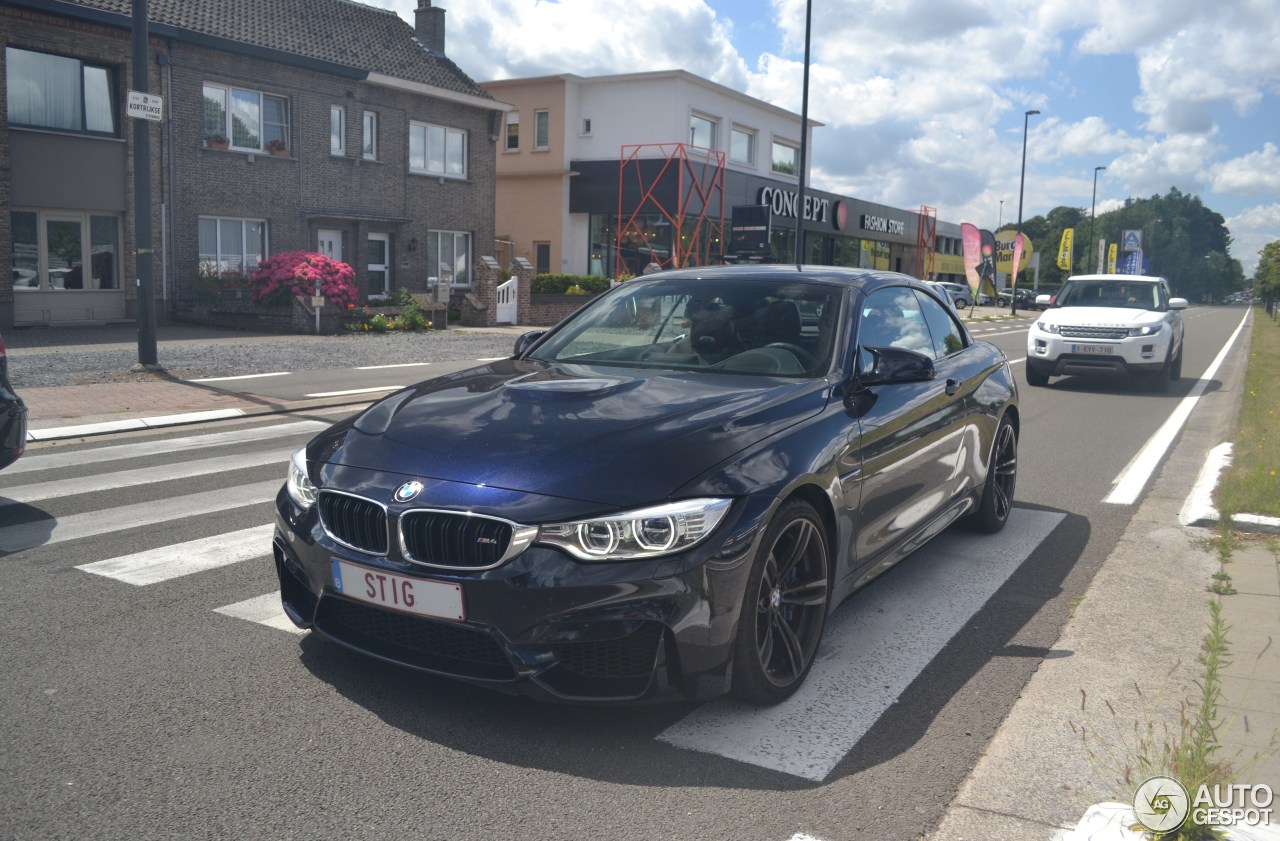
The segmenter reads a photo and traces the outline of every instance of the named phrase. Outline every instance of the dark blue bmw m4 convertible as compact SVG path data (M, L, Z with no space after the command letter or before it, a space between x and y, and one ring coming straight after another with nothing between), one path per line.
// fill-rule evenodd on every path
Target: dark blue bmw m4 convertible
M815 660L828 616L842 600L957 520L983 533L1004 527L1015 492L1019 419L1015 381L1000 350L971 338L950 305L930 286L901 274L817 266L751 266L670 271L622 283L549 331L523 335L511 358L417 384L332 427L295 454L278 500L274 553L285 611L294 622L327 640L403 666L548 700L600 702L696 699L731 693L753 704L777 703L796 691Z

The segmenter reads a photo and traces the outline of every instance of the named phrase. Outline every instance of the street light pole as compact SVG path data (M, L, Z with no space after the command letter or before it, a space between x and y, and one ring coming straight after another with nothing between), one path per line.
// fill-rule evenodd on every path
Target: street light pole
M804 64L802 90L802 116L797 193L795 239L795 262L798 269L803 264L804 224L806 215L806 179L808 130L811 25L812 13L812 0L807 0L806 5Z
M1030 116L1040 114L1039 110L1029 110L1024 113L1024 132L1018 210L1015 238L1015 244L1020 241L1025 179L1025 169L1028 125ZM1016 294L1017 290L1016 283L1010 294L1011 306L1011 315L1017 315ZM1016 278L1017 266L1016 264L1012 266L1011 274Z
M1091 204L1091 221L1090 228L1088 273L1092 273L1093 269L1093 253L1096 248L1094 241L1094 227L1096 207L1096 188L1098 172L1106 170L1106 166L1096 166L1094 169L1093 184L1093 196Z
M999 200L999 212L998 217L997 232L1002 226L1002 221L1003 205L1005 200Z

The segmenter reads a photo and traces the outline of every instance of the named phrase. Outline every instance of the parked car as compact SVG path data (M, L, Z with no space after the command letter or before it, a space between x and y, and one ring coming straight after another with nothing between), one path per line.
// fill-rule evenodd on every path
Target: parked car
M896 273L820 266L728 266L664 272L622 283L552 329L522 335L512 357L407 387L320 434L294 454L277 500L274 554L284 612L315 636L393 663L544 700L619 701L706 698L731 692L747 702L769 705L790 696L811 670L829 613L851 593L956 520L982 532L998 532L1009 518L1015 488L1019 421L1016 385L1002 351L972 337L938 293L920 281Z
M27 434L27 409L22 400L13 389L8 376L8 362L3 337L0 335L0 469L9 466L24 453Z
M1011 298L1016 300L1016 307L1024 309L1030 309L1035 308L1035 303L1036 293L1030 290L1020 288L1015 290L1011 296L1008 290L1002 291L997 298L997 306L1003 307L1007 307L1011 305Z
M955 283L938 281L931 281L932 285L944 289L951 297L957 309L967 309L972 305L973 299L972 293L968 287L964 285Z
M1047 386L1050 376L1071 375L1093 375L1146 377L1158 391L1167 391L1171 382L1181 378L1184 342L1184 325L1180 313L1189 304L1185 299L1172 297L1166 280L1157 276L1107 275L1070 276L1048 309L1033 323L1027 334L1026 382L1033 386Z

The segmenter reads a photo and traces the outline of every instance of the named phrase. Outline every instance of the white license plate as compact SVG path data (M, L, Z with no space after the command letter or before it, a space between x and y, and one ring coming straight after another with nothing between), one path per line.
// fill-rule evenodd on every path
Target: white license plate
M461 620L465 619L461 585L411 577L353 564L334 558L331 563L334 590L349 598L395 611L428 617Z
M1082 354L1092 354L1109 355L1113 354L1113 346L1107 345L1072 345L1072 352Z

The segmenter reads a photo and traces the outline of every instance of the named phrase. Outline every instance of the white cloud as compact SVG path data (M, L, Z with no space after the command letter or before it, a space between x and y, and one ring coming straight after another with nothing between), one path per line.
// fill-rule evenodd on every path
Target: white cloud
M1231 234L1233 241L1231 249L1232 256L1241 261L1246 277L1251 276L1256 269L1261 249L1270 242L1280 240L1280 202L1267 205L1261 205L1249 208L1226 220L1227 227Z
M1274 143L1266 142L1262 150L1214 165L1210 168L1212 188L1215 192L1249 195L1269 195L1280 194L1280 151Z

